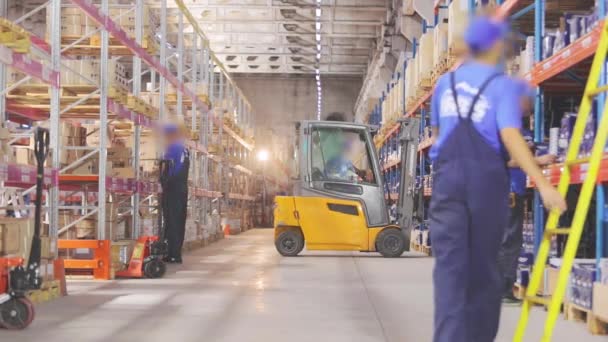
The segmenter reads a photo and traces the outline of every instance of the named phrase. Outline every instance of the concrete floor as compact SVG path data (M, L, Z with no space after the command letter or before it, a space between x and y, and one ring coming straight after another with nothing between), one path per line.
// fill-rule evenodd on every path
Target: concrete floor
M424 342L432 340L432 294L431 271L434 259L412 254L402 259L383 259L377 256L355 253L308 253L296 258L281 258L274 249L271 230L254 230L226 240L187 255L184 265L171 267L166 278L158 280L124 280L108 282L72 281L69 285L70 296L39 306L36 320L28 330L19 332L0 331L0 340L20 342L111 341L229 342L284 341L354 342L401 341ZM593 337L588 334L584 325L560 320L556 328L554 341L607 342L608 337ZM509 342L519 313L518 308L504 308L499 342ZM532 328L526 341L538 341L544 312L536 309L532 316Z

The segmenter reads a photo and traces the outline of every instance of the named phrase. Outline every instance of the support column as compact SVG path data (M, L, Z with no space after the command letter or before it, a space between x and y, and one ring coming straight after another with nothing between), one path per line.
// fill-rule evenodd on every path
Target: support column
M105 27L101 27L101 34L100 72L100 140L99 163L98 206L98 228L97 235L99 240L112 239L112 229L108 233L109 236L106 236L106 190L106 178L107 174L105 166L107 161L108 135L107 137L108 118L107 97L109 81L108 72L109 48L109 34ZM108 0L101 0L101 13L105 16L109 15L109 7Z

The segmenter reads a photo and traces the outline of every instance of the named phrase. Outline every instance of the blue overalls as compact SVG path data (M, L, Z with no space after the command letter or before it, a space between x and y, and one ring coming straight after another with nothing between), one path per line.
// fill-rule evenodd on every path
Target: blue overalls
M458 123L443 144L434 164L435 171L433 193L430 206L430 228L433 240L433 249L436 259L434 274L435 321L434 342L492 342L497 334L500 314L502 283L497 264L498 251L507 221L508 211L509 178L505 160L480 134L475 127L472 118L481 95L490 83L503 74L497 73L486 79L473 99L466 117L461 115L454 73L450 73L450 85L458 116Z

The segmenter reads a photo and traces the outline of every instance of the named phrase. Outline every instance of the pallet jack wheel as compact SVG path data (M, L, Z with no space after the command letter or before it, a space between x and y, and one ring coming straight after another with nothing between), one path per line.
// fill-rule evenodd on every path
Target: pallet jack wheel
M148 261L144 264L144 274L147 278L151 278L154 279L163 277L166 271L166 265L162 260L155 258Z
M11 299L1 304L0 305L0 326L6 329L13 330L22 330L29 326L33 321L35 314L34 306L30 300L26 298L11 298Z

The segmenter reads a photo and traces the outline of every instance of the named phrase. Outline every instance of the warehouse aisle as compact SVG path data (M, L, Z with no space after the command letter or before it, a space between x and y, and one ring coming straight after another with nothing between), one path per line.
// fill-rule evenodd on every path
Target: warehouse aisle
M383 259L374 255L343 253L305 253L303 257L285 259L278 256L274 249L271 230L256 230L228 239L188 255L184 265L173 267L168 277L160 280L124 280L104 283L82 281L70 283L71 296L38 307L37 321L25 332L0 331L0 340L25 342L94 341L233 342L318 341L347 342L405 341L420 342L431 341L432 307L431 258L415 256L398 259ZM554 342L568 341L587 342L606 341L606 337L590 337L582 324L560 321L556 329ZM518 314L518 308L505 309L499 342L509 342ZM542 313L538 311L533 316L532 325L538 335Z

